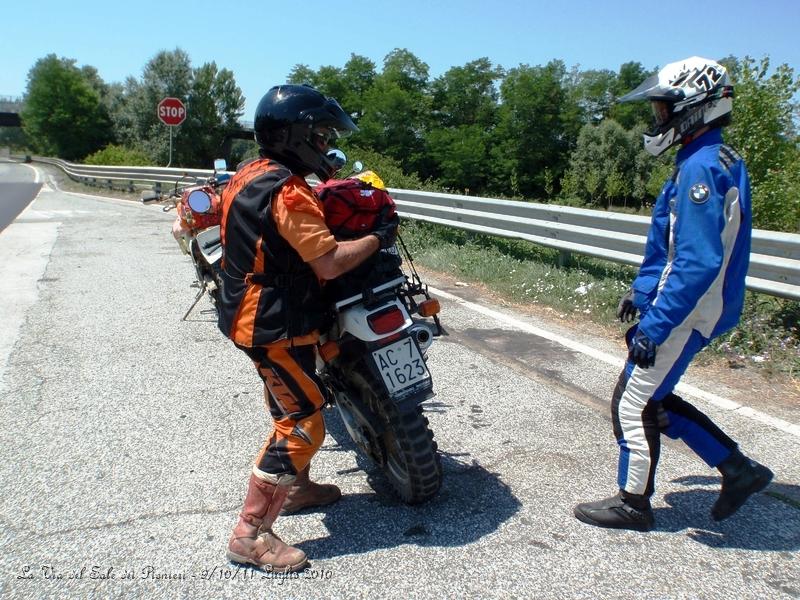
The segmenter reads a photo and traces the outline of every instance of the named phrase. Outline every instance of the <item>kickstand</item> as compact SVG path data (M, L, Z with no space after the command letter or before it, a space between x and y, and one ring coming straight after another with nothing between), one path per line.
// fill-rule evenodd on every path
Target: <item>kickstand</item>
M181 320L185 321L194 308L202 297L206 291L206 283L205 281L200 284L200 289L193 302L182 318Z

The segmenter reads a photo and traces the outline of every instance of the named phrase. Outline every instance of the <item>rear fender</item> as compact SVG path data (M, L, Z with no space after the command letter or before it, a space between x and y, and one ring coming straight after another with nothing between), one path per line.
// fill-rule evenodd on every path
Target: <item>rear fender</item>
M403 399L398 401L397 400L393 401L398 411L402 414L416 412L419 405L435 396L435 394L432 389L423 392Z

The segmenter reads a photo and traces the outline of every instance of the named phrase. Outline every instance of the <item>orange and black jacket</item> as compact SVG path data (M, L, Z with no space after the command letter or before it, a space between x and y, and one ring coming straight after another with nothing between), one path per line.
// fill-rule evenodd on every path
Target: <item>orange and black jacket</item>
M282 165L270 159L256 159L242 166L223 191L221 233L224 252L219 312L219 328L238 345L247 347L262 346L280 340L304 336L326 325L328 312L319 281L312 269L279 233L272 212L272 201L292 172Z

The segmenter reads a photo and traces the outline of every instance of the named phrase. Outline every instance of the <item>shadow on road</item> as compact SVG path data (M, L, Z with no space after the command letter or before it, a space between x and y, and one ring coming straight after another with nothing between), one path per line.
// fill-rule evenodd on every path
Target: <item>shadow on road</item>
M656 518L656 530L676 532L686 529L693 529L686 534L693 540L714 548L732 548L767 551L800 551L800 503L795 499L800 498L800 486L773 482L762 492L751 497L739 511L724 521L716 522L711 519L710 510L718 496L721 478L710 476L688 476L672 480L691 488L686 491L668 493L663 497L670 508L658 508L654 510ZM696 486L712 486L702 488Z
M442 454L443 484L438 496L421 505L411 506L403 504L395 495L390 485L378 468L357 453L358 466L367 473L368 481L374 492L358 494L347 494L338 502L327 509L323 522L331 535L297 544L310 556L321 559L350 554L366 553L377 549L394 547L404 544L432 547L449 547L469 544L497 530L501 525L519 511L521 504L506 485L494 474L488 471L468 456ZM337 415L326 415L326 427L339 446L328 451L356 449Z

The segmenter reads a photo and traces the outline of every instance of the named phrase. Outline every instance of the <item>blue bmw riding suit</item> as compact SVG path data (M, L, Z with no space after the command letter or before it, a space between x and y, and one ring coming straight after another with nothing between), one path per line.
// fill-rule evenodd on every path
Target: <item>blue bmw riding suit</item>
M660 433L682 440L711 467L716 467L736 449L736 443L693 406L674 394L673 390L694 356L714 338L737 325L742 310L751 239L751 207L749 177L741 156L723 143L721 130L715 127L678 151L675 172L665 184L655 204L643 262L633 283L633 303L640 312L640 321L627 334L629 346L637 327L658 346L654 367L644 369L636 366L629 358L612 397L613 429L619 445L618 484L627 493L650 496L653 492L655 472L660 452Z

